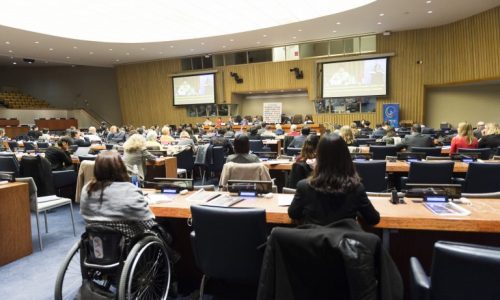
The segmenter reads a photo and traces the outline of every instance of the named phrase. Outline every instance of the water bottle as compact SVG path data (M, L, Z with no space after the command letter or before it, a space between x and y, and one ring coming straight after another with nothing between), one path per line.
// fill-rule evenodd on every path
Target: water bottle
M139 177L138 173L139 173L137 165L134 165L133 168L131 178L131 183L137 187L139 187Z

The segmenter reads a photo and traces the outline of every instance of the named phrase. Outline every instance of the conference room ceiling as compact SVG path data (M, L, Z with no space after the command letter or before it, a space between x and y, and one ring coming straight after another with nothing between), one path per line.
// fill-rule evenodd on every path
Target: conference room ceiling
M220 0L201 2L194 0L172 1L115 1L87 0L85 6L75 10L69 3L82 3L77 1L54 0L50 1L25 0L12 2L0 10L0 65L16 67L29 66L80 65L110 67L117 65L179 57L203 55L294 44L310 41L379 33L387 31L392 32L439 26L463 19L500 5L500 0L358 0L352 1L311 0L307 1L275 0L236 1ZM167 10L173 2L183 4L185 9ZM34 63L23 62L23 58L35 59ZM195 11L205 13L197 18ZM135 11L130 16L125 8Z

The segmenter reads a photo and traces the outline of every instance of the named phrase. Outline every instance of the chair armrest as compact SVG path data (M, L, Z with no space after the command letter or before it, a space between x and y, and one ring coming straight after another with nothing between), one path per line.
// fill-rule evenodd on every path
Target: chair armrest
M415 300L428 299L430 287L430 280L423 269L418 259L414 257L410 257L410 285L411 299Z

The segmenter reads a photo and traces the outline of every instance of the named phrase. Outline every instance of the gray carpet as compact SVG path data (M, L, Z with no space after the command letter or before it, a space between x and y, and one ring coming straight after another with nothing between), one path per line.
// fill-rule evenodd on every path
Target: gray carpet
M70 248L79 238L84 229L84 222L79 213L79 205L73 205L75 220L76 232L77 236L74 237L71 223L71 219L68 206L61 207L51 211L48 215L48 221L49 233L45 233L43 215L40 215L40 222L42 239L44 246L44 250L40 252L38 241L35 216L33 214L31 219L32 229L33 253L28 256L6 265L0 267L0 299L39 300L48 300L54 298L54 292L55 280L59 267Z

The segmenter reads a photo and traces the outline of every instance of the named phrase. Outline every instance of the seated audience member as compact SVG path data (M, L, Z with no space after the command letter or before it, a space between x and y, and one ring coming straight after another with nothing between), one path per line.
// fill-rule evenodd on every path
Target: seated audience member
M184 146L190 146L193 151L195 151L195 144L193 140L189 134L186 130L182 130L184 131L181 131L177 145Z
M306 138L310 133L310 128L306 126L304 126L301 131L301 135L299 136L295 136L288 146L290 148L301 148Z
M316 165L311 176L298 182L295 196L288 210L290 218L301 223L311 223L321 225L326 225L339 220L347 218L355 219L360 214L368 225L377 224L380 220L380 215L372 205L366 194L364 187L354 167L347 145L342 138L334 134L322 136L318 144L316 155Z
M108 143L123 143L126 139L126 135L124 131L122 130L118 130L117 126L113 126L115 125L111 126L109 130L109 134L107 135L107 139L106 139Z
M362 126L360 134L365 135L371 135L373 131L370 127L371 122L367 120L363 120L362 122Z
M479 121L476 128L473 132L474 138L475 136L478 140L482 137L484 129L485 129L485 123L483 121Z
M51 138L50 133L49 135L49 130L48 128L44 128L43 130L42 128L42 134L38 139L38 141L46 142L50 142Z
M242 134L236 137L234 141L234 154L229 155L226 160L226 163L230 162L239 163L257 163L261 160L255 155L249 153L250 148L248 135Z
M450 155L454 153L458 152L458 149L463 148L469 148L471 149L478 148L478 142L477 138L473 134L473 130L471 124L466 122L458 123L458 132L456 136L451 140Z
M84 135L85 138L89 138L87 139L91 142L89 143L97 142L101 142L101 138L98 135L95 127L94 126L90 126L86 135Z
M225 132L224 137L229 138L231 139L235 137L235 133L232 127L233 126L228 126L227 129L226 134Z
M218 131L218 135L214 136L210 139L210 144L214 146L222 146L226 155L229 155L234 153L233 147L230 142L228 138L224 137L225 132L226 132L225 128L220 127Z
M88 147L91 145L90 141L86 141L84 138L83 139L79 130L75 130L70 132L70 135L73 141L72 140L72 144L77 145L80 147Z
M381 141L386 143L386 145L393 145L395 144L395 140L397 136L395 129L391 126L387 126L387 128L385 136L382 137Z
M72 139L66 136L60 138L57 142L57 146L51 146L45 150L45 157L50 162L52 166L52 170L57 170L74 169L72 159L70 154L68 150L70 145L72 145Z
M340 132L339 134L344 140L348 146L353 146L354 144L354 136L350 127L346 125L347 126L343 126L340 128Z
M203 123L204 126L212 126L213 124L211 120L209 120L211 119L207 117L205 121Z
M258 133L258 128L256 126L252 126L249 130L249 132L248 136L249 140L260 140L261 138L261 137Z
M87 223L94 222L138 221L145 221L146 228L150 228L155 225L154 216L150 210L141 189L131 183L125 166L118 152L112 151L108 151L100 153L96 158L93 174L94 178L83 187L80 200L80 211L83 218Z
M372 133L371 137L374 138L381 138L386 135L386 129L381 124L377 124L376 127L376 128Z
M5 134L5 130L2 128L0 128L0 142L2 142L8 140L8 138ZM1 143L0 146L2 146Z
M171 136L170 131L170 127L166 126L163 126L161 130L160 142L162 145L166 145L170 144L176 140Z
M265 132L265 128L266 124L262 123L263 124L257 124L256 126L258 130L257 134L258 133L261 137L263 135L261 134Z
M134 134L123 144L124 154L123 160L127 168L129 174L132 175L134 171L134 166L137 166L138 175L142 182L145 178L146 174L146 161L155 161L156 157L149 152L146 148L146 141L143 136L138 134Z
M296 161L292 166L289 178L288 187L295 189L299 181L306 178L310 175L316 164L316 150L319 139L318 135L309 135L306 139L301 150L301 152Z
M304 124L312 124L314 123L312 119L312 116L308 115L306 115L304 120Z
M478 143L478 147L481 148L485 148L498 149L496 148L500 146L500 128L499 124L495 123L488 123L485 127L484 133Z
M38 140L41 135L42 137L42 131L41 133L36 125L33 125L26 135L31 140Z
M290 126L290 130L287 135L290 136L299 136L300 134L300 132L298 130L297 125L293 124Z
M158 141L158 136L156 132L152 130L149 130L146 135L146 149L151 150L161 150L162 146L161 145ZM137 133L142 136L144 136L140 133Z
M279 136L284 134L284 130L283 130L281 125L280 124L276 124L275 127L275 132L274 130L275 135Z
M350 124L350 127L354 137L356 138L359 135L360 131L358 128L357 124L353 122L353 123Z
M272 130L272 126L270 125L266 125L265 130L263 133L262 131L261 138L264 137L270 138L268 137L275 138L276 136L276 135Z
M222 124L223 122L221 117L218 117L216 120L215 125L218 127L222 126Z
M395 146L399 149L397 150L405 149L410 152L412 147L433 147L434 143L433 139L428 135L421 134L421 128L420 124L413 124L410 135L406 135L404 139L401 143L400 143Z

